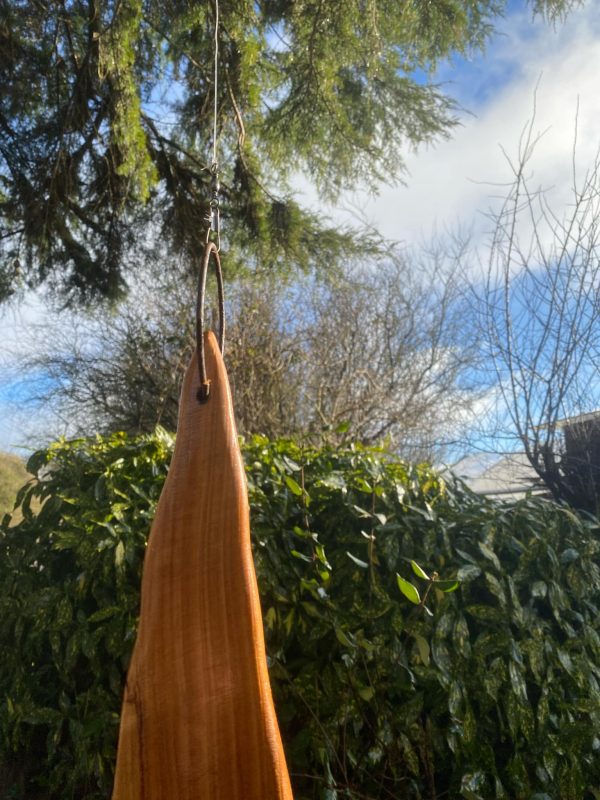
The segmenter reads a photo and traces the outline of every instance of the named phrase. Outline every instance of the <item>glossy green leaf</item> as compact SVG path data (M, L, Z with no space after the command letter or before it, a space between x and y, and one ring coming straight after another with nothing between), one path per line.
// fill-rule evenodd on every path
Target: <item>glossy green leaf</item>
M440 590L445 593L450 593L456 591L460 585L460 581L456 580L457 581L446 581L436 580L434 584L435 588Z
M336 628L335 633L336 637L340 643L346 647L353 648L355 647L355 645L344 631L339 628Z
M422 636L416 634L414 638L417 646L420 658L424 666L429 666L430 662L430 647L428 641Z
M300 496L304 493L301 487L290 475L285 475L284 478L286 485L295 496Z
M363 569L368 569L369 566L368 563L358 558L349 552L347 550L346 554L356 565Z
M397 574L396 578L398 586L403 595L413 604L419 604L421 601L420 595L417 589L409 582Z
M414 573L416 576L425 580L430 580L430 578L424 570L412 559L410 563Z
M293 557L306 562L308 563L312 563L313 559L306 555L296 550L290 550L291 554Z
M125 546L123 541L119 541L115 549L115 564L117 567L121 567L123 563L125 556Z
M463 583L468 583L474 580L482 574L481 568L475 565L468 564L459 568L457 574L457 580Z

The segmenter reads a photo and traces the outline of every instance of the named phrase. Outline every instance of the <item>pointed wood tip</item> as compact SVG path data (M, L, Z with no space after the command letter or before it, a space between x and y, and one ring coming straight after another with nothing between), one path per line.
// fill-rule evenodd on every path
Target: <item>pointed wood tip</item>
M208 433L227 429L226 439L237 439L237 435L233 412L232 398L225 366L216 335L211 330L204 333L204 348L208 394L207 398L202 396L198 364L198 353L195 352L189 364L182 389L179 414L178 437L187 440L189 436L200 444L206 441Z

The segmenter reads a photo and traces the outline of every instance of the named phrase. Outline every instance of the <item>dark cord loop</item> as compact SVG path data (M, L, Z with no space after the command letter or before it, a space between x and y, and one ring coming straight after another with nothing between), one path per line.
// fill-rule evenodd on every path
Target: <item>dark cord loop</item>
M199 278L196 314L196 336L198 365L200 384L197 394L197 398L200 403L205 403L210 397L210 380L207 376L204 346L204 331L205 317L204 310L207 276L211 255L213 256L215 267L215 273L217 281L219 320L218 343L222 354L224 350L224 335L225 331L224 310L224 297L222 271L218 247L215 242L209 241L205 245Z

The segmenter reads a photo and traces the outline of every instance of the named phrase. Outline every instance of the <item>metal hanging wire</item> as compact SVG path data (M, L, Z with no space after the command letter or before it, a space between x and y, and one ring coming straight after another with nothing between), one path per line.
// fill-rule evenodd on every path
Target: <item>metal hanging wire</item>
M214 39L214 94L213 117L213 153L212 166L217 167L218 163L217 154L217 126L218 104L218 70L219 48L219 0L215 0L215 16Z
M219 27L220 23L219 12L219 0L215 0L215 18L213 48L214 68L213 85L214 89L213 110L212 160L210 170L212 178L211 183L212 192L207 219L208 225L206 237L206 241L209 241L211 232L215 232L217 248L220 252L220 201L219 196L220 190L218 152L218 135L217 131L218 117L219 75L218 71L219 53Z
M204 404L210 397L210 380L207 376L204 343L204 311L206 287L206 280L211 258L214 262L218 293L219 321L218 341L220 350L224 353L224 337L225 331L223 282L220 255L220 191L217 132L218 120L218 72L220 24L219 19L219 0L214 0L215 15L214 38L214 74L213 87L214 91L213 122L212 161L210 168L211 176L211 195L206 219L207 227L204 251L200 270L196 311L196 335L198 367L200 384L197 394L198 401ZM211 233L215 233L215 241L211 240Z

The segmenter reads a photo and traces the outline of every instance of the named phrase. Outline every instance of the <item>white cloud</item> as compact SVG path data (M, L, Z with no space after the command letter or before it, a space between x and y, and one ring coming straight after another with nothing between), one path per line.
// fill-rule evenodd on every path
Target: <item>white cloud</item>
M503 184L510 180L510 170L500 147L516 158L520 136L532 113L536 98L535 130L544 133L536 148L531 165L534 183L548 189L556 206L568 202L572 176L571 165L577 108L579 103L577 146L577 163L582 171L593 163L600 141L600 96L597 73L600 60L600 3L596 1L573 13L566 23L555 28L539 20L534 23L524 15L512 15L507 21L503 36L494 43L486 57L480 59L481 78L475 68L456 68L454 93L466 102L477 94L489 75L496 88L479 107L470 106L471 115L465 114L450 140L407 157L408 174L407 186L385 187L376 198L358 194L341 202L342 208L328 208L326 212L338 219L351 219L349 207L355 204L385 236L410 243L430 236L432 230L460 225L481 234L490 226L483 213L503 190L490 184ZM470 92L460 85L464 78L479 83ZM308 186L302 185L307 200L315 203L315 196ZM452 78L452 69L448 66L441 77Z

